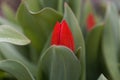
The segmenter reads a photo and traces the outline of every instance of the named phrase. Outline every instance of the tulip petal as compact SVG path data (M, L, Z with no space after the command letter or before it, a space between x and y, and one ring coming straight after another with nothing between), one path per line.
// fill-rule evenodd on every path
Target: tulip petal
M64 45L68 47L74 51L74 42L72 33L69 28L67 23L64 19L61 25L61 35L60 40L61 38L60 43L60 44Z
M60 23L58 21L55 26L52 34L51 45L56 44L54 45L59 45L59 42L60 38L59 40L60 36L59 37L60 29Z
M69 48L73 51L74 51L74 41L72 33L70 30L68 25L66 21L64 19L61 24L58 22L57 22L53 31L52 36L51 45L61 45L65 46Z
M89 32L94 26L96 22L95 21L94 15L91 13L88 15L87 22L87 28Z

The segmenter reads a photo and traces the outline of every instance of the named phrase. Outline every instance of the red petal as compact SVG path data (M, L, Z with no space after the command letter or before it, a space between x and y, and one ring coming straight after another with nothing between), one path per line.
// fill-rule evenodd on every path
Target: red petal
M65 46L69 48L70 48L73 52L75 47L74 46L74 40L72 34L72 33L69 28L67 23L64 19L61 24L61 26L57 21L57 23L53 31L52 36L51 44L53 45L53 44L57 45L61 45Z
M95 21L94 15L91 13L90 13L87 18L87 28L89 32L94 26L96 22Z
M56 44L54 45L59 45L60 35L60 33L61 25L58 21L55 26L52 34L51 45Z

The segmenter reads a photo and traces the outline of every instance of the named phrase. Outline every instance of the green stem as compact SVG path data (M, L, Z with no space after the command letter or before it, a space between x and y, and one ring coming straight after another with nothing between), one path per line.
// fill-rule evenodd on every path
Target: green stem
M58 11L61 13L63 13L63 0L58 0Z

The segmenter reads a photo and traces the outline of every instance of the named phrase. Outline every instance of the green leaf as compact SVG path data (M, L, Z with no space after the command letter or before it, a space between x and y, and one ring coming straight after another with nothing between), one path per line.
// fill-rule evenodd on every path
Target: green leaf
M76 16L76 17L78 20L79 22L80 20L80 15L81 11L80 13L81 9L81 6L82 8L81 3L82 0L68 0L68 3L72 10Z
M80 61L80 55L82 51L81 52L81 47L79 47L75 54L76 54L77 57Z
M2 71L0 71L0 79L2 80L5 76L6 78L6 73Z
M48 38L48 37L50 34L56 22L61 20L62 16L54 10L50 8L45 8L38 12L30 12L29 9L26 8L25 5L21 4L21 6L19 8L17 15L19 23L21 24L26 34L32 42L32 46L36 49L35 50L40 53L43 48L44 45Z
M18 45L25 45L30 43L30 40L27 38L22 34L13 28L8 25L0 25L0 42L6 42Z
M21 54L16 48L16 47L10 44L6 43L0 43L0 54L2 57L2 59L9 59L18 61L22 63L29 68L29 70L33 73L31 74L36 75L36 69L35 65L27 61L27 59L21 55Z
M97 80L108 80L102 73Z
M64 2L67 2L72 9L75 14L79 20L80 18L80 10L81 4L81 0L39 0L42 1L40 2L44 4L41 4L45 7L50 7L54 9L59 11L61 14L63 12L63 8Z
M99 55L100 51L100 47L101 39L104 27L103 24L98 24L100 25L95 25L97 26L93 28L88 34L86 42L86 60L87 66L86 64L87 70L87 79L94 80L96 80L101 73L100 70L99 66L100 64L99 60L100 54Z
M58 3L60 0L58 1L58 0L40 0L43 6L43 7L50 7L53 8L57 10L58 7ZM63 1L61 0L61 1Z
M20 26L9 21L9 20L2 17L0 17L0 25L8 25L21 32L22 32L22 30Z
M63 6L65 1L63 0L40 0L44 8L45 7L50 7L58 11L60 12L58 13L63 13Z
M19 80L35 80L30 72L27 68L28 67L26 67L22 64L19 62L12 60L4 60L0 61L0 70L2 70L11 74Z
M3 55L0 53L0 60L4 59Z
M120 43L120 38L119 34L120 30L119 21L119 16L116 8L114 7L116 6L111 3L109 3L107 9L106 17L105 26L104 30L102 43L103 57L105 64L106 68L105 69L109 75L109 77L113 80L119 80L120 78L120 74L118 64L118 54Z
M86 68L85 63L85 46L83 36L80 28L76 18L72 11L66 3L65 5L65 9L64 18L67 22L72 32L74 39L75 43L75 47L76 51L79 47L81 47L81 51L82 51L80 54L81 69L82 74L81 72L81 78L80 76L81 80L85 80L85 71L86 73L85 66Z
M34 12L39 11L42 7L42 3L38 0L24 0L23 2L26 6L27 4L27 8L28 7L30 11Z
M42 56L41 57L39 62L38 73L38 79L36 80L78 80L80 77L80 62L72 51L66 47L62 46L56 46L54 45L52 46L46 50Z

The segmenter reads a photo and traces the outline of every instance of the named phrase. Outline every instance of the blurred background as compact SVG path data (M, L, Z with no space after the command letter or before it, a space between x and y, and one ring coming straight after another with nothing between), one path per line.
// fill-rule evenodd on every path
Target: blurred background
M93 4L96 9L96 10L100 15L102 11L101 8L101 7L106 6L104 5L108 2L112 2L115 3L119 11L120 11L120 0L91 0ZM15 12L17 9L21 1L22 0L0 0L0 16L4 16L4 14L2 12L2 4L4 4L4 3L9 5L13 10ZM84 1L86 0L82 0Z
M22 0L0 0L0 16L3 16L2 9L2 4L4 4L4 3L9 5L13 10L14 11L16 11L21 1Z

